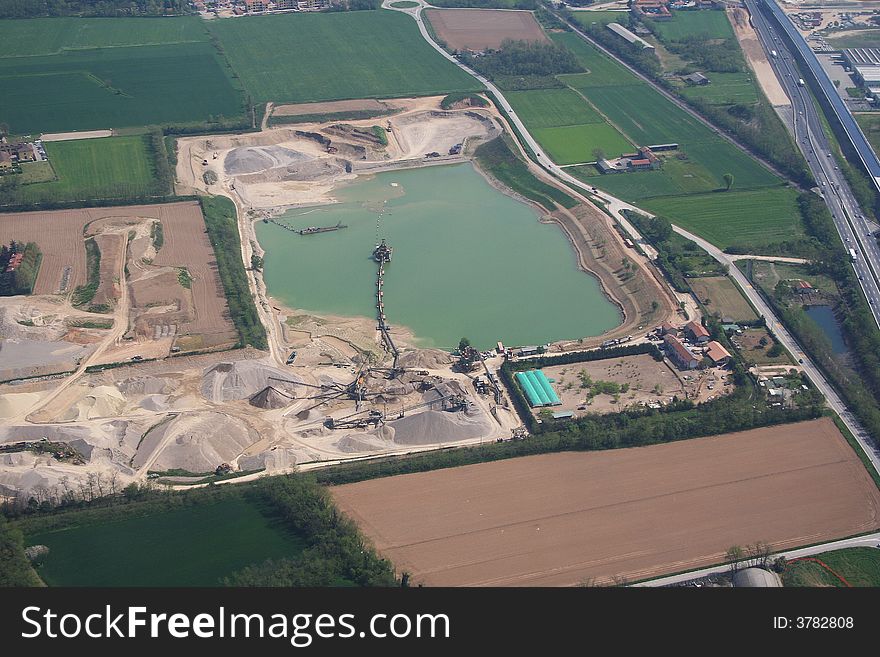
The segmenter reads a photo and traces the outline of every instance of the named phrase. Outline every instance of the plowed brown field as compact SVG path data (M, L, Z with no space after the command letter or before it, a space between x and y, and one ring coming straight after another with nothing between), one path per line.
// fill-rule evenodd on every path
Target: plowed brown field
M354 518L384 556L419 582L439 586L564 586L588 581L605 582L616 576L635 580L719 563L728 547L766 541L776 550L820 542L877 529L880 524L880 494L863 466L830 419L825 419L647 447L599 452L573 452L536 456L373 480L332 488L332 494L340 508Z
M479 51L489 49L497 49L505 39L548 42L546 35L530 11L519 11L483 9L429 9L425 12L437 36L453 50L468 50Z

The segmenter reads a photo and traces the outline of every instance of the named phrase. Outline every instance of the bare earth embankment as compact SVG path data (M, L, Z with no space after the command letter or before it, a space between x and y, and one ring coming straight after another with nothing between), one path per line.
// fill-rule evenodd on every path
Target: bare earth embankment
M637 580L721 562L728 547L766 541L776 550L817 543L876 529L880 524L880 494L862 465L830 419L825 419L648 447L603 452L550 454L367 481L331 489L338 506L355 520L397 569L411 572L415 581L436 586L567 586L589 581L600 583L619 577Z

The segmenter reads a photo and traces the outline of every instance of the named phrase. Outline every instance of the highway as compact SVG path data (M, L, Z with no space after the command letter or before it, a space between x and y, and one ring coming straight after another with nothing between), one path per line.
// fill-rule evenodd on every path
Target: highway
M792 103L793 121L791 127L797 144L804 156L830 210L836 226L847 250L854 249L856 256L853 265L876 322L880 326L880 249L868 223L845 178L832 155L832 146L825 134L819 112L808 87L799 83L803 76L784 38L780 36L778 27L774 28L763 11L759 10L757 0L745 0L752 17L752 22L773 69L782 86ZM778 54L772 57L772 51Z

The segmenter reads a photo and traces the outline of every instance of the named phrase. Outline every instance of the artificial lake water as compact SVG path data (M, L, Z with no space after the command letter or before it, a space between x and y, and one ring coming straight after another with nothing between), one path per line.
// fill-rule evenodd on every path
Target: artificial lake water
M257 236L266 253L264 271L269 293L289 307L321 314L375 317L375 281L377 266L370 256L379 236L394 248L393 261L387 266L384 290L387 320L393 326L405 326L413 331L421 346L452 349L464 335L481 348L490 348L498 339L513 345L533 344L598 335L620 323L619 309L605 297L596 278L579 270L573 249L559 227L540 223L534 209L493 188L469 163L382 173L341 189L337 195L342 203L290 210L277 219L294 228L346 224L345 230L302 236L271 223L257 222Z

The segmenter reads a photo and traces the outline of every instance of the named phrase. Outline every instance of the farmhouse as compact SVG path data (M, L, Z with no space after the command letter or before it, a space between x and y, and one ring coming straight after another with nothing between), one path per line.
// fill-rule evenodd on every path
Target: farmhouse
M37 153L33 144L29 142L8 142L4 140L0 144L0 154L6 154L10 156L13 162L33 162L39 160Z
M717 341L710 341L705 352L705 356L712 360L713 364L717 366L721 366L727 364L731 358L731 354Z
M643 15L648 17L653 20L662 21L672 20L672 15L669 8L669 4L668 0L632 0L631 8L636 15Z
M6 152L0 151L0 171L7 171L13 169L13 160L11 155Z
M655 155L650 147L640 147L636 153L628 154L624 154L614 160L600 159L596 163L601 173L605 174L620 173L625 173L643 170L652 170L659 169L662 165L662 161Z
M796 293L801 294L809 294L815 291L815 289L808 281L800 280L800 279L793 282L792 288Z
M696 369L699 361L693 353L674 335L668 334L663 337L666 345L666 352L671 361L677 365L681 369Z
M673 325L668 321L661 324L660 329L660 334L664 336L669 334L678 335L678 328Z
M704 344L708 342L710 335L706 328L696 321L692 321L685 325L685 332L690 339L697 344Z

